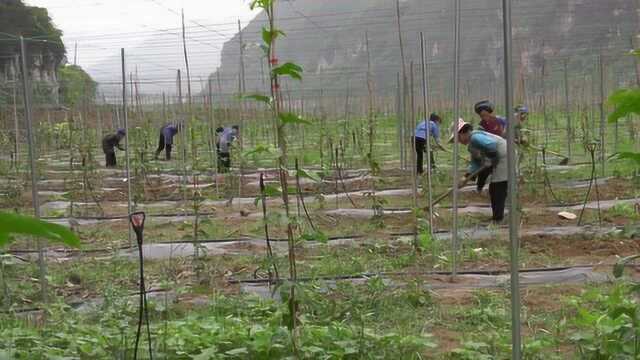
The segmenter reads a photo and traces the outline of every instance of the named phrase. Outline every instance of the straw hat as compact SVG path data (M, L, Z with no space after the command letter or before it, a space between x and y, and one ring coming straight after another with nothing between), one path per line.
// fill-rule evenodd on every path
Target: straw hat
M468 126L470 126L472 125L468 123L463 120L463 118L459 118L457 131L458 133ZM455 123L450 127L451 135L451 136L449 140L450 143L454 141L455 136L454 129L456 124Z

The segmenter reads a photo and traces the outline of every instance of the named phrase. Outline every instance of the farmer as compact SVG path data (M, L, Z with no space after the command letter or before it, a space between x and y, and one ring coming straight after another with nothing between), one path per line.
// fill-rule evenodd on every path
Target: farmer
M219 127L215 129L216 149L219 158L220 146L220 135L224 132L224 128L223 127Z
M507 126L507 121L505 118L494 115L494 106L489 100L485 100L475 104L474 109L477 115L481 118L480 125L484 131L485 131L498 136L504 136Z
M492 219L494 223L500 223L503 219L508 187L507 150L507 144L504 138L488 132L484 130L473 130L473 126L463 121L459 121L458 128L458 139L460 143L468 146L468 150L471 155L471 163L467 177L480 171L477 175L477 188L478 192L482 191L488 177L491 176L491 182L489 188L492 212ZM453 134L452 137L450 141L453 141ZM485 170L479 171L484 168Z
M181 125L167 124L160 129L159 143L155 155L155 159L158 160L159 155L163 149L165 150L166 156L166 160L171 160L171 154L174 136L180 131Z
M419 123L415 131L415 149L417 157L417 174L420 175L424 172L423 167L423 153L427 151L430 157L431 168L435 169L435 163L433 149L427 149L427 134L431 137L432 147L436 147L442 150L444 150L443 146L439 143L440 131L440 127L442 120L440 116L433 112L429 117L429 121L425 120Z
M520 105L515 108L515 117L514 115L515 123L515 140L516 144L524 146L528 146L528 141L523 135L523 129L524 123L528 120L529 111L528 107L524 105Z
M115 147L122 151L126 150L120 145L121 140L125 137L126 133L125 129L122 128L117 130L115 134L108 134L102 139L102 143L103 151L105 155L105 159L106 167L111 168L117 166L117 162L115 152Z
M228 172L231 166L231 155L230 153L232 144L238 138L239 134L239 125L235 125L230 128L224 128L222 132L218 136L218 140L217 144L218 148L218 160L219 172Z

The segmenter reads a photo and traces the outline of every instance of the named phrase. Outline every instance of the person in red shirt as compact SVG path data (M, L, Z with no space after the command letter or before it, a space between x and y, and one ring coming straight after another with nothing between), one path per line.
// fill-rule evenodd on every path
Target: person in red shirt
M479 115L481 119L480 124L483 130L492 134L503 137L506 132L507 124L506 119L495 115L494 112L494 106L489 100L485 100L477 103L474 107L475 112Z

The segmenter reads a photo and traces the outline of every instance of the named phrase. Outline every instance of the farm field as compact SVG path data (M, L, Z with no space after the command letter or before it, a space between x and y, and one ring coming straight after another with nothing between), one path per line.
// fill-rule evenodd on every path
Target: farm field
M276 56L276 42L285 42L272 9L276 0L252 1L266 17L261 44L269 60L265 71L272 90L224 97L203 86L202 93L183 94L178 71L178 96L144 96L125 75L126 52L121 50L123 98L98 101L87 93L71 107L48 107L31 99L25 84L24 105L2 103L0 122L0 310L0 359L606 359L640 358L640 305L638 295L640 240L640 103L639 88L609 81L607 92L586 94L586 86L597 89L596 78L568 84L554 79L528 94L520 88L494 108L497 114L511 113L514 106L529 104L519 139L509 135L516 125L503 129L509 188L505 218L496 222L491 200L494 183L478 190L476 179L468 182L476 157L461 140L464 131L454 131L458 117L479 129L481 117L470 94L427 101L427 73L411 70L412 82L377 97L371 89L359 98L295 97L295 91L284 87L306 76L299 64ZM441 116L439 149L421 175L416 169L414 128L433 111ZM229 144L230 166L225 168L219 148L233 125L240 127ZM102 138L121 129L112 167ZM171 160L157 149L159 131L162 145L174 145ZM165 143L166 124L176 125L174 143ZM517 356L513 346L515 336L522 341ZM491 163L492 177L497 177L497 164Z

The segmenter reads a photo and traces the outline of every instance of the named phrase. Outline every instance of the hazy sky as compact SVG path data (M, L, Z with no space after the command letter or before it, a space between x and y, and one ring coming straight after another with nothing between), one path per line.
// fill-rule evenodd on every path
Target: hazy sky
M89 71L95 79L106 82L117 80L119 49L124 47L126 53L131 56L129 63L134 64L140 72L139 78L160 81L172 77L174 69L184 66L180 37L180 10L184 9L191 58L193 56L192 77L205 76L217 67L222 43L237 32L237 24L233 24L239 19L245 24L257 14L249 10L249 0L24 0L28 5L46 7L56 26L64 32L64 41L68 52L67 56L70 63L74 61L74 46L77 42L77 63Z

